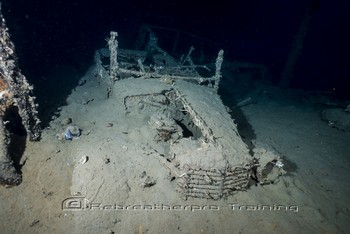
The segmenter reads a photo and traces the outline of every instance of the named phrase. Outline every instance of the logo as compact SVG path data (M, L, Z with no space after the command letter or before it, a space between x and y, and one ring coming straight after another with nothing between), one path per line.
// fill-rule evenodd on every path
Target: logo
M100 211L108 210L125 211L129 210L162 211L189 211L193 212L200 211L217 211L222 209L226 209L234 211L287 211L298 212L300 208L296 205L258 204L243 205L238 203L229 203L226 205L218 206L220 205L192 205L188 204L184 205L177 204L173 205L162 204L125 204L109 203L89 202L89 200L82 196L75 196L73 197L69 197L63 200L61 206L63 211L79 211L102 210Z
M75 211L82 210L85 208L87 200L86 201L85 197L71 197L64 199L62 202L62 210L67 211L67 210L71 211Z

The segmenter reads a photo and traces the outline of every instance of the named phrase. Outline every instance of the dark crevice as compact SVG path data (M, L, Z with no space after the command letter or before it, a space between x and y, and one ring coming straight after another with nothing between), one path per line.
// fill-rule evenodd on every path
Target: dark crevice
M181 127L183 131L182 134L183 132L183 137L185 138L189 138L194 136L192 132L192 131L189 130L186 125L177 120L174 121Z
M6 112L5 111L4 121L6 124L6 130L8 131L9 135L8 154L10 158L13 162L13 164L17 172L21 174L21 169L25 163L21 164L20 162L25 150L27 134L24 125L22 124L22 120L18 112L18 108L14 106L13 106L9 108L8 108Z

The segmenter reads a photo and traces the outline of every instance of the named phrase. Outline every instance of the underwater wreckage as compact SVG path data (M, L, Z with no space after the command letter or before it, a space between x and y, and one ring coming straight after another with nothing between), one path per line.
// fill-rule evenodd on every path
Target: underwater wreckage
M106 78L107 90L107 97L112 99L124 106L125 114L149 119L148 125L154 136L150 141L150 145L160 142L167 144L165 154L155 155L161 164L170 171L172 181L176 180L178 193L185 199L189 197L212 199L217 200L241 190L246 190L253 179L261 184L273 183L278 177L284 174L282 158L275 153L262 148L253 149L253 155L238 133L237 126L228 111L217 94L222 76L221 71L223 60L224 50L219 51L215 62L211 66L194 64L191 55L194 48L190 48L188 53L177 59L158 46L158 40L152 29L147 28L148 41L144 43L144 50L128 50L118 48L117 32L111 32L108 40L108 49L97 50L95 54L95 76ZM210 76L203 76L198 73L198 68L204 69Z

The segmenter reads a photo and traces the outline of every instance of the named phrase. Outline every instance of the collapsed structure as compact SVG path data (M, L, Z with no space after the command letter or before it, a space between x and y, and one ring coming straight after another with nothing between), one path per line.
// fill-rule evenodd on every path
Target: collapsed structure
M160 163L169 170L172 180L176 180L178 193L185 199L189 197L213 199L218 199L228 196L237 191L247 189L250 181L254 179L262 184L273 181L272 177L266 178L269 173L275 171L278 177L283 170L281 159L277 157L271 157L267 160L260 160L265 164L260 166L258 157L264 154L259 151L259 155L251 155L247 146L242 140L238 132L237 127L217 93L219 88L224 51L220 49L215 62L211 65L195 65L191 57L192 46L187 54L178 60L159 47L155 33L150 30L148 31L149 39L144 50L127 50L117 48L116 33L112 32L108 41L109 51L103 48L95 52L95 76L109 77L107 92L107 98L113 98L124 106L125 114L140 118L140 121L148 118L148 127L153 135L149 145L162 144L165 153L160 156L156 156ZM203 76L198 73L199 68L206 71L209 76ZM101 62L110 60L109 64ZM268 163L273 167L267 167Z

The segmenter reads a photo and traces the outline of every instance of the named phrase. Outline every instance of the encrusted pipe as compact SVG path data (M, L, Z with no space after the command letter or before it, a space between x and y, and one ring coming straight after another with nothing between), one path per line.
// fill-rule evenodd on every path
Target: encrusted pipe
M215 77L214 89L217 94L219 87L219 85L222 75L221 74L221 68L223 61L223 57L224 51L222 50L220 50L218 54L218 56L216 60L216 69L214 79Z

